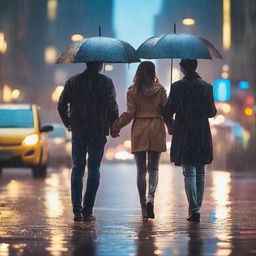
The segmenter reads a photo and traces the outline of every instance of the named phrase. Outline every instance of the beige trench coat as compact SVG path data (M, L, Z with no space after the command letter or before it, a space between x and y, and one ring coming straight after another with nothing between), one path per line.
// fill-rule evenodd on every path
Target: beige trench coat
M129 88L127 94L127 112L122 113L120 117L116 119L112 126L112 131L120 131L120 129L128 124L132 119L133 121L131 132L132 153L141 151L145 151L149 150L153 151L162 152L166 151L166 134L165 127L161 111L163 107L167 101L167 96L165 88L159 83L155 83L154 85L149 88L147 88L141 93L137 93L137 89L134 85Z

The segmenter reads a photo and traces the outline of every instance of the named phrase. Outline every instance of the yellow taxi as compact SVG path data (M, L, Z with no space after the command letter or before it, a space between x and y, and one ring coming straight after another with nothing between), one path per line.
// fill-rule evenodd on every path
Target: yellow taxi
M32 168L34 176L45 176L47 171L48 153L48 140L44 133L54 130L52 126L46 125L41 127L38 106L34 104L0 104L0 171L5 167L28 167Z

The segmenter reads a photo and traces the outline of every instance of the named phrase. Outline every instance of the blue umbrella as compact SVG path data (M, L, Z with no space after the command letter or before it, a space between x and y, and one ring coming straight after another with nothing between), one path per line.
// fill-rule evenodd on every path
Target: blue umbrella
M92 62L99 61L109 63L126 63L141 62L137 55L135 49L128 43L122 40L115 39L115 38L104 37L98 36L100 37L93 37L72 43L62 54L56 61L57 64L66 63L77 63Z
M188 34L178 34L174 33L160 36L159 37L155 36L148 39L143 43L140 46L137 50L137 54L140 58L149 59L171 59L171 84L172 82L172 74L173 60L174 58L189 59L209 59L222 58L221 54L218 51L209 41L203 38ZM174 24L174 32L176 32L176 24Z
M188 34L179 34L173 33L175 34L169 34L157 37L157 36L148 39L137 49L137 53L140 58L149 59L166 59L170 58L171 59L175 58L188 59L207 59L222 58L221 54L218 51L209 41L203 38Z

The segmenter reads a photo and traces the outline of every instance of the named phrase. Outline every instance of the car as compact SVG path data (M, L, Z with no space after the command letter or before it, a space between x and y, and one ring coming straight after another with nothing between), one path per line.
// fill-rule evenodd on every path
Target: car
M51 123L50 125L54 127L53 131L49 132L48 135L49 146L50 160L50 164L54 166L57 165L64 165L70 167L71 165L71 138L70 134L62 124L56 123Z
M35 104L0 104L0 172L5 167L27 167L32 168L32 172L35 177L45 177L47 172L48 156L49 158L48 147L48 140L45 133L53 130L53 126L47 125L41 126L38 106Z

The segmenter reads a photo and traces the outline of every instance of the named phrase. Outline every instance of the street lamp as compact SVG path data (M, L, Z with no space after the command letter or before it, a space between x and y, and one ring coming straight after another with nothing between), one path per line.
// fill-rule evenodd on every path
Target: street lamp
M1 32L0 35L0 53L2 53L2 54L6 53L7 49L7 42L6 42L4 33Z
M13 99L17 99L20 95L20 90L16 89L14 89L11 94L12 98Z
M249 107L245 108L244 111L245 115L250 116L254 115L253 114L253 109Z
M8 103L11 102L12 98L12 91L10 86L6 84L4 84L3 87L3 101L4 103Z
M182 20L183 25L190 26L194 25L196 23L194 19L190 18L186 18Z
M57 0L48 0L47 5L47 11L48 19L52 21L56 19L57 8L58 4Z
M223 46L224 50L229 50L231 46L231 0L223 0L223 19L222 32L222 36Z
M53 102L58 102L60 96L64 88L64 86L57 86L53 92L51 97Z
M51 46L45 48L44 57L47 64L51 64L55 63L57 56L57 51L55 47Z
M105 65L105 71L112 71L113 70L113 66L111 65Z
M80 34L74 34L71 36L71 40L74 42L81 40L85 39L84 38L84 36Z

